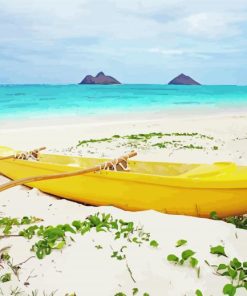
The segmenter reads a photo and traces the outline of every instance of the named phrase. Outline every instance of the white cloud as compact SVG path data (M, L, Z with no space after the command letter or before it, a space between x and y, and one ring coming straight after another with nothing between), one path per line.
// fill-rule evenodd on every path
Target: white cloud
M182 25L185 30L188 34L195 35L201 35L205 37L211 38L228 37L236 35L241 34L241 27L238 25L247 21L247 15L242 14L224 13L197 13L199 14L194 14L187 17L182 21Z
M127 39L144 39L162 37L169 33L184 35L197 35L204 34L204 38L225 37L241 33L241 28L237 26L241 22L246 21L246 16L242 16L243 12L243 7L247 8L246 0L244 6L244 1L241 0L229 1L223 4L222 0L205 0L201 1L195 0L162 0L151 1L149 0L126 0L122 1L118 0L47 0L0 0L1 15L0 23L1 27L10 28L11 32L16 38L20 38L22 34L32 36L32 38L47 39L53 39L89 36L102 36L106 38ZM16 24L16 32L12 29ZM1 34L6 30L0 29Z
M177 57L181 56L185 57L185 56L198 58L201 59L209 59L213 57L215 55L223 55L221 54L227 55L238 54L242 52L245 52L245 49L232 47L221 47L206 45L208 46L200 46L199 44L199 46L175 48L158 48L160 47L151 48L147 49L147 52L155 54L158 54L163 55L169 57Z
M183 55L185 52L185 50L181 49L167 49L155 48L151 48L147 50L149 51L148 52L152 53L156 53L164 55L172 56Z
M169 61L172 57L172 68L176 66L174 59L186 62L189 56L191 63L204 59L213 60L214 55L226 54L239 55L239 48L244 51L246 47L247 0L153 0L24 0L0 0L0 60L4 60L6 65L9 58L13 67L18 67L17 61L23 61L34 71L37 64L47 65L47 75L49 75L49 64L72 65L75 72L84 69L95 69L102 64L114 67L123 66L123 60L126 68L137 65L137 69L143 62L143 67L159 62L161 56L168 67ZM114 58L115 66L111 63ZM13 68L13 75L17 69Z

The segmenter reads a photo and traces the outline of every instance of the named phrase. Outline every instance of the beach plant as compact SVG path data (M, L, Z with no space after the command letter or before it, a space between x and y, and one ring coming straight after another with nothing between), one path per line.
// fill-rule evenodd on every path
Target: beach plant
M11 280L11 275L14 274L19 281L19 272L21 268L22 265L31 259L35 257L33 256L31 256L22 262L15 264L14 265L13 260L7 251L10 247L6 247L1 250L0 251L1 255L0 256L0 266L3 268L7 268L11 270L11 273L5 273L6 277L4 277L4 282L8 280L5 279L7 279ZM1 279L0 281L1 283Z
M247 262L242 262L237 258L236 257L232 259L227 263L222 263L215 265L210 265L205 259L205 263L214 269L216 274L219 276L223 276L228 278L231 282L224 285L223 290L222 289L224 295L233 296L236 294L238 288L245 288L247 291ZM210 249L210 253L213 254L220 256L224 256L227 257L226 253L225 252L224 247L220 246L215 246L217 247L211 247Z
M240 262L237 258L233 258L229 263L221 263L217 265L211 265L215 270L217 275L223 276L227 277L230 281L230 283L227 283L223 288L223 294L225 295L234 296L236 293L238 288L245 288L247 291L247 262Z
M94 229L97 232L111 232L116 240L122 238L126 239L129 242L136 243L140 245L144 242L149 242L152 247L158 247L158 242L154 240L150 240L150 233L144 232L142 227L133 225L135 223L128 221L124 221L121 219L115 219L109 214L102 213L102 214L97 213L87 217L85 220L75 220L70 224L62 224L55 226L41 226L33 225L20 231L19 235L31 240L35 236L42 238L32 246L31 250L34 251L39 259L43 259L47 255L51 254L52 250L60 250L67 245L67 233L74 234L79 233L84 235ZM119 257L116 253L114 257ZM96 249L100 249L99 245ZM70 236L72 240L74 239Z
M92 139L79 141L79 144L78 142L77 147L80 146L91 143L96 143L107 142L111 142L112 140L112 138L102 138L100 139Z
M37 229L38 229L40 228L36 225L32 225L34 226L31 226L26 229L21 230L19 233L19 235L25 237L26 239L30 239L34 236Z
M214 220L219 220L224 221L228 223L230 223L236 226L236 228L244 229L247 230L247 217L246 215L236 216L232 216L221 219L218 215L217 212L213 211L210 214L210 218Z
M161 149L168 148L166 147L170 146L181 149L203 149L205 147L192 144L186 145L182 145L180 140L165 141L161 142L153 143L155 140L164 138L165 140L169 137L185 137L211 140L215 139L213 137L195 132L173 132L169 133L155 132L148 133L143 133L126 135L122 136L118 135L114 135L108 138L103 138L83 140L79 141L76 147L80 147L81 146L86 147L90 144L101 143L107 142L110 143L115 140L121 140L123 145L130 147L135 148L139 147L143 149L145 146L145 144L151 143L151 146L160 148ZM212 149L214 150L218 150L218 146L213 146Z
M198 296L203 296L203 292L202 294L201 290L198 289L195 291L195 295Z
M223 220L228 223L234 224L237 228L239 228L247 230L247 217L246 215L244 216L236 216L228 217L224 219Z
M10 256L8 252L3 252L0 257L1 261L9 261L10 260Z
M197 266L198 265L198 261L193 255L196 253L192 250L188 249L182 252L180 257L174 254L170 254L167 256L167 260L176 264L183 265L184 265L185 262L189 262L189 263L193 268Z
M57 291L54 291L50 293L44 292L46 291L41 292L40 293L38 289L31 291L32 292L27 294L18 287L14 287L16 288L10 288L10 289L7 294L0 289L0 295L5 296L55 296L55 295ZM77 295L73 293L71 294L67 294L64 296L75 296Z
M226 255L224 247L222 245L218 245L214 247L211 247L210 249L210 253L213 254L220 256L224 256L227 257L227 255Z
M138 288L133 288L132 291L132 296L134 296L138 294L139 292ZM128 295L122 292L119 292L114 295L115 296L126 296ZM145 296L149 296L151 295L146 292L145 292L141 295Z
M151 242L150 240L150 246L156 248L160 245L159 244L156 240L152 240Z
M181 239L177 241L176 246L177 247L178 247L185 245L187 242L187 240Z
M183 250L180 256L173 254L169 254L167 257L167 261L168 261L176 265L182 265L186 264L192 267L192 268L196 268L197 276L199 279L200 275L200 268L198 265L199 261L198 260L194 255L196 254L196 252L190 249ZM186 243L187 245L187 240L181 239L177 241L176 246L177 248L185 245Z
M40 292L40 291L36 289L36 290L31 291L31 293L28 293L28 294L23 291L18 287L17 287L13 289L12 288L9 295L18 296L56 296L54 295L58 292L57 291L53 291L49 293L45 292L46 291ZM76 296L76 294L67 294L64 296Z
M0 230L1 228L3 229L3 233L6 235L10 234L13 226L18 226L32 224L43 221L42 219L33 216L27 217L29 216L24 216L22 219L6 217L1 218L0 221Z
M18 287L14 287L16 288L11 288L10 291L10 295L13 296L19 296L23 295L24 292Z
M10 281L11 281L11 273L7 273L3 274L0 278L0 282L3 283Z
M40 240L33 245L31 250L34 251L39 259L43 259L45 256L50 254L52 250L56 249L59 250L63 248L66 244L65 236L65 232L76 233L74 229L68 224L63 224L65 225L59 225L54 227L52 226L48 226L46 227L42 226L38 228L37 234L38 236L42 236L43 239Z
M122 247L120 251L113 251L112 255L111 256L112 258L116 258L118 260L123 260L127 257L126 256L123 252L123 248Z
M193 145L194 144L190 144L188 145L183 145L182 148L189 149L194 149L201 150L205 148L203 146Z

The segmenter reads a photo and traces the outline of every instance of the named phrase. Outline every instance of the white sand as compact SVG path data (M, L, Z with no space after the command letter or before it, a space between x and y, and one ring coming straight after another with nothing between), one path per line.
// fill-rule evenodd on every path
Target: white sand
M132 289L136 287L140 292L136 295L141 295L145 292L153 296L166 295L178 296L187 295L195 295L195 289L201 289L204 295L222 296L222 288L229 280L223 277L215 275L212 268L205 264L204 259L213 264L228 261L224 258L210 254L210 247L220 244L224 245L229 258L237 257L240 261L247 261L247 231L237 229L232 225L223 222L197 218L162 214L152 211L132 213L109 207L96 208L83 206L76 203L51 197L34 190L19 187L0 193L1 216L21 217L25 215L37 216L44 219L43 225L54 225L71 222L76 219L83 219L92 213L99 212L110 213L116 218L121 218L144 226L144 230L151 233L151 237L159 242L159 247L155 249L146 244L140 247L122 240L114 241L111 234L90 232L84 236L76 235L74 241L62 251L56 251L42 260L33 258L23 264L20 270L19 281L13 276L12 281L0 285L4 295L10 295L10 288L18 287L27 293L37 289L41 296L43 291L50 292L58 290L55 295L63 296L67 293L75 292L77 296L90 295L112 296L121 291L127 295L132 295ZM19 127L7 125L0 132L1 145L22 149L46 145L50 150L68 153L68 147L75 146L79 140L94 138L110 137L115 134L123 135L148 132L198 132L215 138L212 140L183 138L184 143L194 141L193 144L203 145L204 149L200 150L180 149L161 149L153 147L139 153L138 159L170 161L197 162L232 161L242 164L247 164L246 146L247 142L247 114L239 116L235 114L222 115L202 116L159 118L146 120L140 118L129 122L122 119L117 121L108 120L98 123L85 122L64 124L58 126L56 122L51 127L47 122L45 127L28 127L22 122ZM37 238L29 242L24 238L17 238L0 239L0 249L6 246L11 246L9 253L12 257L15 264L24 261L32 255L30 248ZM167 255L171 253L179 254L187 248L196 251L196 257L199 261L201 271L199 279L195 270L186 266L174 266L166 260ZM126 151L126 147L119 147L115 141L112 148L113 143L77 150L73 148L71 153L77 153L96 156L101 155L114 157ZM118 250L124 245L128 246L126 253L128 263L136 283L131 278L125 262L111 258L112 248ZM179 248L175 248L176 241L185 238L188 242L186 246ZM31 271L32 275L29 280L30 286L23 285ZM246 295L246 290L238 289L237 295ZM212 145L216 145L220 148L216 151L211 149ZM97 250L94 245L102 245L103 249ZM7 181L2 177L0 183ZM0 270L1 276L4 270Z

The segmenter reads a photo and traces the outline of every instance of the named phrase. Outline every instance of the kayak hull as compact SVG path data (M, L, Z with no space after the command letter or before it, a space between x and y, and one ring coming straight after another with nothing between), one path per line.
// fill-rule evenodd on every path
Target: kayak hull
M53 195L86 204L98 206L112 205L123 209L132 211L147 210L156 210L163 213L187 215L202 217L208 217L212 211L216 211L220 217L245 214L247 213L247 182L245 189L242 177L239 186L229 186L224 187L222 179L214 186L206 185L213 181L204 175L204 179L183 177L169 176L142 174L134 172L123 172L101 171L94 173L89 173L85 175L28 183L28 186L37 188L42 191ZM4 175L14 180L26 177L53 174L81 169L80 162L84 160L73 157L72 165L68 165L65 160L63 165L63 156L57 156L60 161L55 164L50 162L41 161L37 162L16 159L4 160L0 162L0 172ZM137 163L140 166L151 166L158 165L158 163L140 162L130 162L133 166ZM94 160L99 163L100 160ZM160 163L161 166L166 164ZM64 157L68 160L68 156Z

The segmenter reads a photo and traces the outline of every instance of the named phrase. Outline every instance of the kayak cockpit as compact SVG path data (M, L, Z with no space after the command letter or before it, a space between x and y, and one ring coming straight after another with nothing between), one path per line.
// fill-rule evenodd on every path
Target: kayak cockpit
M136 161L128 160L128 165L131 173L135 173L155 175L168 176L178 176L190 171L201 165L197 164L190 164L176 163L156 162ZM48 154L42 154L40 157L40 162L50 163L60 165L79 168L82 169L95 166L105 162L110 159L94 158L88 158L73 156L68 156Z

